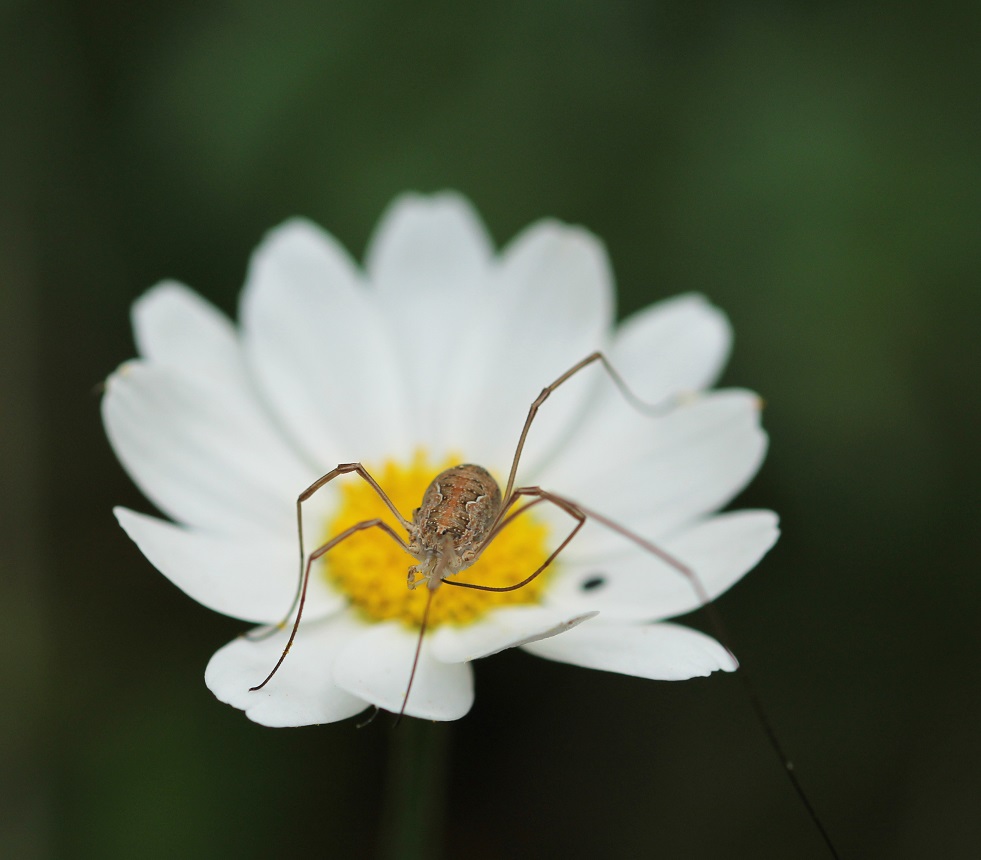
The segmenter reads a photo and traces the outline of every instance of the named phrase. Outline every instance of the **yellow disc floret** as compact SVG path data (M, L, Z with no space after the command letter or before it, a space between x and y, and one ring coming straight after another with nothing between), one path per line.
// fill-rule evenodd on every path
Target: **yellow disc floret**
M380 529L374 528L353 535L330 550L324 558L324 574L333 585L348 596L353 606L372 621L397 619L409 626L421 626L428 588L408 589L407 572L416 560ZM531 512L518 516L491 543L475 564L455 576L461 581L496 587L513 585L528 577L548 557L548 528ZM507 592L490 592L443 585L434 592L428 623L431 628L445 623L466 625L497 606L537 603L550 572L551 567L526 586ZM434 468L420 452L406 465L390 461L369 470L402 513L410 521L434 475L461 460L455 459ZM322 536L322 543L355 523L376 518L384 519L403 538L404 530L368 483L353 477L339 480L339 503Z

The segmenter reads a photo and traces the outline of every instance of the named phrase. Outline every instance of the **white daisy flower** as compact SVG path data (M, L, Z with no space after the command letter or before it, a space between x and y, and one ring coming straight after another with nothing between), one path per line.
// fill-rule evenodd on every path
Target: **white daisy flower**
M516 486L536 485L581 503L645 537L694 570L711 599L749 571L777 539L777 517L769 510L717 513L756 473L766 449L757 396L744 390L708 391L727 358L731 336L726 318L700 296L683 296L652 306L615 327L612 275L603 247L591 233L553 221L536 222L498 253L470 203L455 194L400 197L389 209L371 240L362 269L330 235L305 220L290 221L268 234L252 258L241 300L239 327L180 283L162 282L137 301L132 313L139 356L109 378L102 411L110 442L132 478L171 522L118 507L118 521L151 562L185 593L218 612L259 625L276 625L289 611L297 586L296 498L300 492L340 463L362 462L409 522L433 476L454 463L480 463L504 488L528 407L542 389L593 351L602 350L639 398L666 406L653 418L629 404L597 362L558 388L534 419L520 464ZM736 668L730 653L711 637L665 620L699 607L697 591L675 568L591 518L552 565L527 586L503 594L453 587L407 589L406 574L416 560L379 528L366 529L339 543L314 564L295 645L267 685L253 691L281 657L289 626L265 638L239 637L218 651L207 666L206 683L216 696L266 726L295 726L346 719L371 706L433 720L454 720L468 713L474 699L472 661L513 646L549 659L652 679L678 680ZM519 583L538 567L576 524L559 507L542 502L513 520L459 579L495 587ZM379 517L402 537L405 531L365 480L346 474L323 487L303 506L307 555L353 523ZM405 700L428 592L433 598L411 693Z

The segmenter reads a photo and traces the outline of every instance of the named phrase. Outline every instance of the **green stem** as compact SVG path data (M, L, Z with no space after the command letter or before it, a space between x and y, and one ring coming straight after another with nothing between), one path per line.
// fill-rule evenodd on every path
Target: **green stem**
M384 860L438 860L442 853L448 747L451 725L404 717L391 731L389 766L382 819L381 856Z

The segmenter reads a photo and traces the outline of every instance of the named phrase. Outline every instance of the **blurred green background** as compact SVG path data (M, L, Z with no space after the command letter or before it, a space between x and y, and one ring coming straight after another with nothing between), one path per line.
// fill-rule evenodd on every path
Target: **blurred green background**
M0 856L15 858L374 857L382 813L388 722L277 731L259 727L212 698L201 677L210 653L243 628L194 604L154 571L113 522L112 504L151 510L114 459L99 424L98 383L134 351L127 311L132 300L161 277L178 277L232 313L249 254L263 232L294 213L313 217L359 255L381 210L398 191L457 188L472 198L500 243L545 214L588 226L609 244L624 313L680 291L701 290L731 314L737 343L725 380L764 394L772 449L760 476L736 504L779 510L785 535L764 563L719 604L804 783L846 858L970 857L981 844L981 713L977 681L981 499L978 450L981 238L981 5L842 3L491 3L33 2L2 3L0 187L0 600L4 609L0 739ZM764 741L736 677L661 684L578 670L511 652L480 664L474 712L452 726L445 857L819 857L827 856Z

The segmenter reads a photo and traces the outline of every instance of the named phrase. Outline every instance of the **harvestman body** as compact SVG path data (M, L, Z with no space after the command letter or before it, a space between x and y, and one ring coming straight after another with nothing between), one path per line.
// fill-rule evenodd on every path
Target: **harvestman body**
M643 412L654 415L668 413L676 404L655 407L638 399L602 352L595 352L580 361L543 389L530 407L518 441L503 495L495 479L480 465L463 464L450 467L433 478L411 520L407 520L361 463L341 464L310 485L297 499L297 523L300 551L300 583L286 619L268 632L284 629L295 609L296 614L285 649L269 675L251 691L262 689L278 671L293 645L303 612L312 564L341 542L360 531L379 528L417 561L408 570L408 589L427 586L427 598L407 687L399 715L404 715L416 673L434 592L443 584L498 593L521 589L541 574L567 546L588 519L592 519L653 554L683 575L691 584L722 645L732 654L724 628L704 587L692 569L651 542L605 516L567 498L536 486L514 487L521 455L531 426L539 409L552 392L589 365L600 363L628 401ZM543 563L522 581L510 586L494 587L449 579L474 564L499 533L521 514L546 501L558 507L576 521L572 529ZM355 523L305 557L303 547L302 504L337 476L354 472L367 482L397 519L409 538L405 539L383 520L376 518ZM744 669L738 671L750 696L750 700L763 729L799 797L833 857L839 856L803 789L766 716Z
M293 645L303 611L312 564L341 542L358 532L378 527L418 562L409 569L407 580L410 590L425 583L428 593L418 643L400 716L404 713L412 687L433 594L441 584L494 592L519 590L541 574L564 549L590 517L635 542L668 563L691 581L703 606L710 600L693 571L658 547L607 518L571 500L536 486L515 487L515 478L528 432L540 406L555 389L586 367L599 361L629 401L644 411L659 414L665 410L647 405L633 394L602 352L594 352L569 369L541 392L529 409L514 455L503 496L495 479L483 467L469 463L450 467L433 478L411 520L407 520L361 463L341 464L309 486L297 499L297 524L301 557L300 585L286 620L297 610L288 642L272 671L253 691L263 688L277 672ZM494 587L448 579L473 565L498 534L517 517L544 501L554 504L576 521L571 531L538 568L520 582L510 586ZM306 557L303 550L302 504L337 476L354 472L370 485L408 534L408 541L380 518L365 520L348 527ZM524 498L527 502L513 511L516 504ZM285 619L270 633L287 625Z

